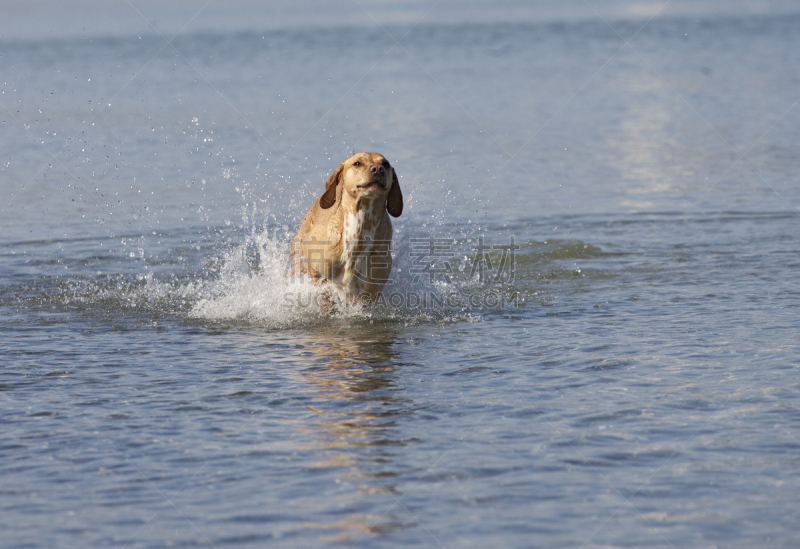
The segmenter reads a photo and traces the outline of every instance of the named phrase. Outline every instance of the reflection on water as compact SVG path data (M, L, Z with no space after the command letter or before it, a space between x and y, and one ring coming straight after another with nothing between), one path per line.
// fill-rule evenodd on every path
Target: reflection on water
M691 163L695 160L690 153L684 150L685 144L680 143L675 130L677 123L674 110L669 107L673 102L664 101L662 96L670 91L667 83L649 71L630 75L628 80L620 84L629 94L637 96L640 100L628 102L625 114L621 117L619 130L610 134L611 145L615 151L611 158L625 183L627 195L619 205L635 210L650 209L655 206L658 194L682 192L687 187L687 180L696 174Z
M307 344L307 359L311 367L304 370L305 376L321 397L312 408L318 418L310 424L317 441L312 449L319 455L318 468L343 468L342 480L354 485L354 491L339 504L352 509L367 509L382 495L389 496L386 503L400 501L395 479L399 476L395 461L397 449L411 442L399 438L395 428L399 420L413 413L413 407L398 384L396 374L401 358L394 348L397 333L393 327L368 325L361 327L323 327L311 335L313 341ZM336 541L354 541L366 534L392 531L408 525L408 518L400 516L403 507L389 504L387 513L361 512L348 513L344 519L326 523L308 522L305 526L335 532L331 538Z

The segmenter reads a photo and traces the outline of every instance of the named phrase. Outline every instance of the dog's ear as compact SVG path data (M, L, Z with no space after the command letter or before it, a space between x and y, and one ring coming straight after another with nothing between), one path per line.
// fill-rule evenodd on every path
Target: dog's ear
M386 206L389 214L394 217L398 217L402 214L403 208L403 199L398 179L395 170L392 169L393 180L391 188L388 195Z
M341 180L341 176L344 168L344 161L337 168L328 179L326 183L326 190L320 199L320 207L323 209L328 209L333 206L336 200L337 188Z

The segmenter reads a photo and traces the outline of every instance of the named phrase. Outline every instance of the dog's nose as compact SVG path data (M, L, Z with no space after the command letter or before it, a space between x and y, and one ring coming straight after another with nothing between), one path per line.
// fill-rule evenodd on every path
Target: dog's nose
M383 175L385 173L385 169L383 165L379 164L372 164L369 169L372 174L379 174Z

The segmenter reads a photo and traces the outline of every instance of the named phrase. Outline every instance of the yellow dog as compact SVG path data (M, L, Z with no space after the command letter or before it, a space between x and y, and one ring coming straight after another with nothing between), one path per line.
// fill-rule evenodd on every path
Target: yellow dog
M351 302L370 302L375 300L387 281L392 265L390 250L392 226L389 216L399 217L403 209L403 199L396 172L382 154L363 152L352 156L340 164L326 182L326 190L306 214L292 243L291 254L292 268L296 276L309 275L312 280L320 284L331 284L343 292Z

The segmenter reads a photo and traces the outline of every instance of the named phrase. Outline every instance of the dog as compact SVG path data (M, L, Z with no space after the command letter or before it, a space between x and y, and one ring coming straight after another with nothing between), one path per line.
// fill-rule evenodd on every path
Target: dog
M375 301L388 280L392 265L390 250L392 235L392 224L389 216L400 217L403 209L403 198L396 172L385 157L377 153L362 152L353 155L339 165L327 180L325 191L306 214L292 243L290 258L294 276L308 276L319 285L331 285L342 292L351 303L369 303ZM321 307L330 310L329 292Z

